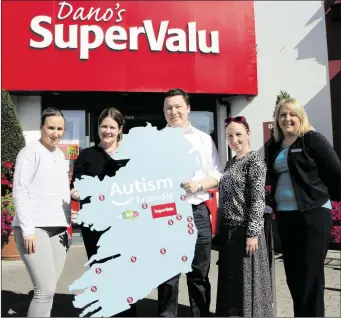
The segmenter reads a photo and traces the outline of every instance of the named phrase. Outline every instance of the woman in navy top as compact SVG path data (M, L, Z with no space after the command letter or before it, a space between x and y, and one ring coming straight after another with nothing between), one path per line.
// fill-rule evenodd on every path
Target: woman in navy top
M283 99L275 108L274 133L275 142L270 145L268 151L268 171L271 182L271 191L278 229L283 249L283 257L288 286L293 299L295 316L304 317L309 316L324 317L324 263L330 240L332 227L331 200L340 200L341 192L341 166L340 161L332 147L324 136L314 130L308 119L303 106L295 99Z

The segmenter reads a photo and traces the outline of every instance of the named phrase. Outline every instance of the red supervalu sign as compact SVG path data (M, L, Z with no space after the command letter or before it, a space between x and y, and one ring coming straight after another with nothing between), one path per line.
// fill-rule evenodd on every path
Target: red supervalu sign
M2 47L3 87L9 90L142 91L164 91L173 87L181 87L189 92L206 93L257 94L257 81L253 1L123 1L119 2L105 1L20 1L4 0L2 3L3 17Z
M177 215L176 203L167 203L167 204L163 204L151 206L152 216L154 218L158 218L172 216Z

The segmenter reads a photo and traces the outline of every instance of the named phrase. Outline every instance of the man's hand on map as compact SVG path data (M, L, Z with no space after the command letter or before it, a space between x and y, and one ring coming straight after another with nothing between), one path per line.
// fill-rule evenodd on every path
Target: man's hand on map
M80 197L78 193L77 189L73 188L71 191L71 198L76 201L80 201Z
M193 194L198 192L199 184L199 182L192 180L186 180L182 183L182 187L186 192L191 193Z

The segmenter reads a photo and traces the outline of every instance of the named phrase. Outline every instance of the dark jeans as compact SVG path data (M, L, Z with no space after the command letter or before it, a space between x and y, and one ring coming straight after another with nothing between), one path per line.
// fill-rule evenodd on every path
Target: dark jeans
M211 245L212 239L211 226L209 212L204 202L197 206L192 206L193 209L194 221L198 231L198 237L195 248L195 253L192 265L192 272L187 273L187 281L191 314L193 317L197 317L201 316L206 317L210 316L211 287L208 276L210 267L211 253ZM178 298L180 274L165 282L158 287L158 314L162 317L177 317Z
M276 213L276 219L279 235L282 243L284 264L288 286L292 296L294 305L294 313L295 317L324 317L324 289L325 285L324 268L324 263L331 237L332 221L331 210L323 207L304 212L294 211L281 211Z
M85 248L87 253L88 259L90 259L92 255L96 254L98 248L97 244L99 239L104 232L91 231L89 228L81 226L81 230ZM129 309L114 316L115 317L136 317L137 315L137 311L136 304L132 304L130 309ZM92 265L91 263L90 266Z

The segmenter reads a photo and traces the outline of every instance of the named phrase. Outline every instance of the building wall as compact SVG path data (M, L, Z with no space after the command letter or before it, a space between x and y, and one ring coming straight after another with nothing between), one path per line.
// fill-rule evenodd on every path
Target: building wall
M331 110L328 67L328 60L325 21L323 2L317 1L255 1L255 25L257 49L259 95L249 102L245 97L236 97L230 99L232 115L244 115L249 122L252 132L252 143L253 149L258 150L263 154L263 122L272 121L272 117L277 95L281 90L285 90L293 97L297 98L304 104L309 118L316 130L321 131L332 144L333 136L331 122Z
M41 96L15 96L11 95L12 99L17 111L19 120L22 126L23 131L26 142L26 144L38 140L40 137L40 129L41 103Z
M255 1L255 25L257 48L259 95L249 101L246 97L225 98L230 102L232 115L244 115L248 119L252 132L252 143L253 149L258 150L263 156L263 122L271 121L277 95L281 90L285 90L292 96L297 98L304 104L310 120L315 128L326 136L332 144L333 140L328 66L328 62L324 6L322 1ZM39 139L39 121L41 109L41 96L16 96L16 104L19 116L27 142ZM223 163L227 157L224 127L218 124L218 145ZM218 122L222 123L226 115L226 106L217 104Z
M326 14L326 24L329 64L330 85L332 110L333 130L334 147L340 159L341 159L341 127L340 123L341 115L341 66L341 17L340 9L341 3L335 0L329 4L325 4Z

